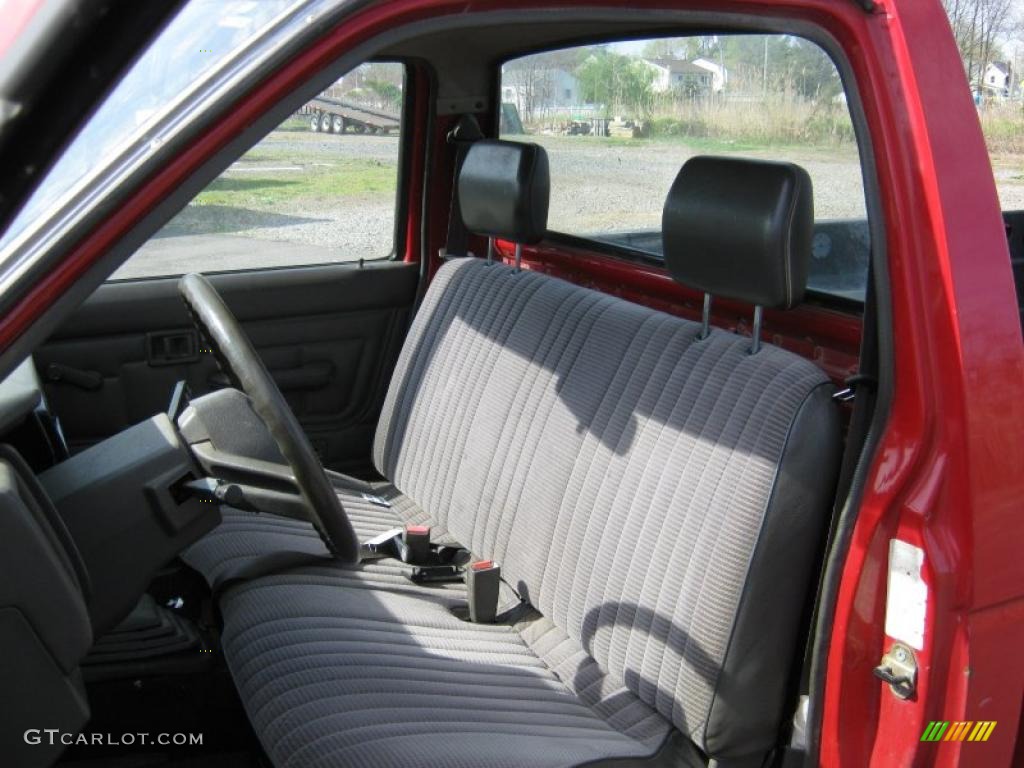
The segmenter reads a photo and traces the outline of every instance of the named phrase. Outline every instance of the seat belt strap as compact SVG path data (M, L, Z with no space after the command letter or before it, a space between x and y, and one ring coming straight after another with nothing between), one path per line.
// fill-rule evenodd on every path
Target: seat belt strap
M447 236L445 252L447 256L466 256L468 251L469 233L462 219L458 196L458 180L461 169L470 148L475 141L483 138L483 134L475 117L471 115L462 115L447 137L448 143L455 146L455 156Z
M826 552L830 549L834 539L840 513L852 489L854 478L868 434L874 413L877 396L878 358L877 322L872 272L869 268L862 326L862 341L858 372L846 381L846 389L838 393L835 397L854 401L848 429L846 444L842 459L827 539Z
M799 692L801 700L809 694L815 638L823 594L828 556L834 544L841 513L851 493L856 474L866 444L874 414L877 397L878 367L878 333L876 300L872 268L869 264L862 327L862 339L857 373L846 381L846 388L835 394L834 399L839 403L852 401L853 405L836 488L835 501L830 518L817 586L814 597L802 662ZM802 702L798 708L798 719L802 709L805 721L807 712ZM804 722L804 728L809 729L811 724Z

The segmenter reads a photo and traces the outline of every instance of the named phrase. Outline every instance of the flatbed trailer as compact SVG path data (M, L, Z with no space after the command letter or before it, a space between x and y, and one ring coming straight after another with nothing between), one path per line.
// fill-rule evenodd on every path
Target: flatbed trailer
M400 127L400 116L393 114L333 98L322 96L309 101L299 112L308 116L310 129L315 132L347 133L349 129L358 134L371 133L386 134Z

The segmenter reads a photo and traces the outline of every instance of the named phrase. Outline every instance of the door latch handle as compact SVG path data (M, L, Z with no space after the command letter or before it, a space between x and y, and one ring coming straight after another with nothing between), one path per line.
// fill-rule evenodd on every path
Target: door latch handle
M78 369L74 367L58 363L50 363L46 369L46 377L48 381L66 383L88 391L94 391L100 389L103 384L103 376L99 371Z

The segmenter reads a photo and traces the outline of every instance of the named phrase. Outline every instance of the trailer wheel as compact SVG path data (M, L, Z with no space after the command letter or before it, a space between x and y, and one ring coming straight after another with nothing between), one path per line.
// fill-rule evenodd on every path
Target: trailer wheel
M319 132L320 118L318 114L314 112L311 117L309 123L310 130L313 132Z
M344 120L341 116L335 115L332 120L332 128L334 133L339 134L344 133L345 126L344 124Z
M323 113L320 118L320 131L325 133L329 133L331 129L331 115L327 113Z

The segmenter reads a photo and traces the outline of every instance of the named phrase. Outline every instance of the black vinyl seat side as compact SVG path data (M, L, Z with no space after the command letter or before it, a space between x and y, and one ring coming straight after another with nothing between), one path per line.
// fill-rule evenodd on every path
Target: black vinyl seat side
M25 462L12 448L0 445L0 561L3 565L3 577L0 581L0 663L0 741L5 745L4 757L9 765L42 766L51 764L64 748L60 741L53 741L41 729L56 729L65 733L77 733L89 718L89 707L78 666L92 644L92 631L83 588L87 585L84 566L64 526Z

